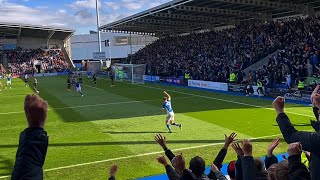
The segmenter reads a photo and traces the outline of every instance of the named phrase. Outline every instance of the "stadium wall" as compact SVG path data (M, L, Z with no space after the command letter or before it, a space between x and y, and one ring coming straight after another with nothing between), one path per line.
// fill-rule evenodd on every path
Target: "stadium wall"
M111 53L111 59L126 58L132 52L133 54L142 48L144 48L148 44L153 42L158 38L150 36L133 34L131 36L132 44L132 48L130 45L130 34L120 33L101 33L102 49L106 54L106 57L109 58ZM93 59L93 52L98 52L98 48L97 34L85 34L81 35L75 35L71 38L71 42L72 60L89 60ZM106 40L109 40L110 44L110 55L109 52L109 47L105 43Z
M64 41L62 40L54 39L50 39L47 45L47 40L46 38L42 38L26 37L20 37L19 41L13 44L17 44L17 47L21 47L25 49L36 49L42 47L44 47L48 45L49 47L51 46L58 45L62 47L64 47Z

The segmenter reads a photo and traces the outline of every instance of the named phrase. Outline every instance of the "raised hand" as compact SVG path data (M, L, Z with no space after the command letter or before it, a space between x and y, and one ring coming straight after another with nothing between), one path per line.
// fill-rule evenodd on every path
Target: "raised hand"
M289 146L287 150L289 156L296 155L301 155L302 151L302 145L298 142L293 143L289 144Z
M225 138L225 141L224 148L228 148L230 145L230 144L234 142L235 138L237 135L237 134L233 132L233 134L232 132L230 136L226 136L228 135L224 134Z
M166 137L161 135L162 134L157 134L154 138L157 143L164 149L167 149L166 142Z
M28 95L25 97L24 108L29 127L39 127L44 128L45 123L47 115L48 107L48 103L41 98L37 95Z
M235 152L236 152L237 156L242 157L244 156L244 153L242 149L239 144L240 143L234 143L231 145Z
M166 158L163 156L158 156L160 157L156 158L159 163L165 166L169 165L168 164Z
M276 147L280 144L280 138L276 138L278 139L274 139L270 145L268 146L267 153L268 158L269 157L273 156L273 152Z
M312 104L320 109L320 94L316 93L315 93L311 95L311 98Z
M219 170L217 166L213 163L211 163L211 168L212 172L218 172Z
M117 172L118 172L118 166L115 164L111 166L109 171L109 175L112 177L115 177Z
M244 141L243 139L242 145L242 149L244 153L244 156L252 156L252 145L250 141L250 140L245 139Z
M285 101L283 97L278 96L273 102L273 104L272 102L274 108L279 116L280 113L284 113L284 109Z

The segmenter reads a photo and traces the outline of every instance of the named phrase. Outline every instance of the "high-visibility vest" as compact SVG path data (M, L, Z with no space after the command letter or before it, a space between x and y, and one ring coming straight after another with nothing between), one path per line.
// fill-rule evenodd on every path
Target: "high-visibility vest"
M185 79L190 79L190 73L185 73Z
M263 86L261 82L258 82L257 84L258 88L262 88Z
M229 78L230 82L235 82L236 77L235 73L231 73L230 76L230 80Z
M304 82L299 80L298 85L299 90L300 89L304 89L305 88L304 83Z
M309 167L309 162L307 156L306 157L305 153L301 153L301 162L307 167Z

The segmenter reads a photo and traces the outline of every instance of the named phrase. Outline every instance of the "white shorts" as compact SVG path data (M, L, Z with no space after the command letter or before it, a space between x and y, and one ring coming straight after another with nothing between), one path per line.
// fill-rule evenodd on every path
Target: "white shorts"
M7 85L11 85L11 81L7 81Z
M81 87L77 87L76 90L77 92L81 92Z
M170 121L174 121L174 112L168 112L166 118L166 122Z

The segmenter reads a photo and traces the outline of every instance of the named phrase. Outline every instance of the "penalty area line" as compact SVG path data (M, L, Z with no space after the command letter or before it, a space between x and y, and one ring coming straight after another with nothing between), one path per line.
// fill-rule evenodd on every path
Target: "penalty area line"
M156 101L160 101L163 99L148 99L150 100L133 101L114 102L101 104L84 105L80 106L76 106L64 107L58 108L48 109L48 111L57 110L71 109L80 108L92 107L105 106L112 105L127 104L140 103ZM12 112L0 113L0 115L6 115L13 114L24 113L24 111L15 111L17 112ZM191 97L192 96L187 96L185 97L178 97L174 99L186 99Z
M95 161L84 163L77 164L66 166L59 167L55 168L45 169L44 172L56 171L59 170L73 168L78 167L95 164L104 163L112 161L122 160L127 159L141 157L151 155L161 154L165 152L163 151L156 151L158 152L153 152L140 154L127 156L115 158L107 159L105 160ZM219 143L215 143L207 144L196 146L182 148L172 149L171 151L175 152L178 151L189 150L194 149L207 147L219 145L223 145L225 143L223 142ZM283 134L275 134L277 135L263 136L255 138L248 138L251 140L256 140L260 139L276 137L281 135ZM7 176L0 176L0 179L8 178L11 176L9 175ZM170 141L169 142L170 144ZM50 147L50 144L49 145Z
M207 96L197 94L189 93L173 90L169 90L169 91L181 94L197 97L209 99L214 100L230 103L242 105L252 107L264 109L268 110L275 111L273 108L269 108L257 105L250 104L234 101L218 98ZM314 116L313 115L309 115L305 114L297 113L289 111L285 111L285 113L290 114L298 115L301 116L314 118ZM164 90L163 88L153 87L148 86L144 85L137 85L136 83L136 86L144 87L152 89Z

